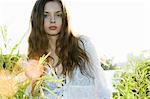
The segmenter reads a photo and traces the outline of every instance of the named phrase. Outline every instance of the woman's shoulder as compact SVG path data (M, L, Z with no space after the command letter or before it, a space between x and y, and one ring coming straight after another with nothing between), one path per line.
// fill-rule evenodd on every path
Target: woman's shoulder
M81 46L83 46L83 48L88 49L94 48L94 45L92 41L91 42L91 38L85 35L78 35L79 40L80 38Z
M79 35L77 36L81 41L86 42L90 40L90 37L89 37L85 35Z

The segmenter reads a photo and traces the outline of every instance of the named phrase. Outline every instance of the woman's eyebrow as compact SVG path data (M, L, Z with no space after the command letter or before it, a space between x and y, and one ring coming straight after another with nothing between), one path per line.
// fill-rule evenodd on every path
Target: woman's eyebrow
M56 13L62 13L62 11L56 11Z
M45 11L44 11L44 13L50 13Z
M44 11L44 13L51 13L48 11ZM63 11L54 11L57 13L61 12Z

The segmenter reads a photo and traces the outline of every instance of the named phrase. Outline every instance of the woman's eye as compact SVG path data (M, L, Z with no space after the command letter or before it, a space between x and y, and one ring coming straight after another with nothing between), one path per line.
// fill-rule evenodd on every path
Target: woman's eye
M62 17L62 14L58 14L55 16Z
M47 18L49 16L46 14L44 14L44 18Z

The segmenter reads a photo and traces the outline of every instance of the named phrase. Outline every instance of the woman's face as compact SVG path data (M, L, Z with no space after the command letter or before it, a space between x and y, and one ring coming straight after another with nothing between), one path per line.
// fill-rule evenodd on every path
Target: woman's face
M61 7L59 3L54 1L49 1L51 2L47 2L45 5L44 10L44 29L47 34L51 36L55 36L56 35L60 32L62 24L62 11Z

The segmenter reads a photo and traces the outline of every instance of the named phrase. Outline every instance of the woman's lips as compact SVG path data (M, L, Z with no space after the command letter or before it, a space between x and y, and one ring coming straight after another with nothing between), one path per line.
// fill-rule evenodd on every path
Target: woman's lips
M56 30L57 28L57 26L50 26L49 29L52 30Z

